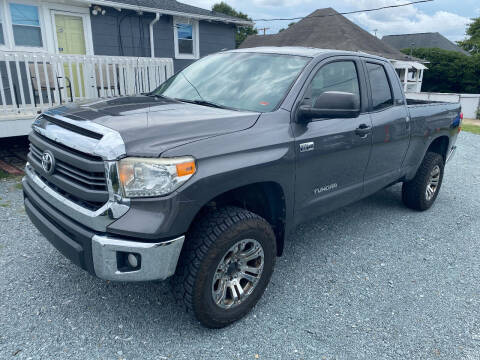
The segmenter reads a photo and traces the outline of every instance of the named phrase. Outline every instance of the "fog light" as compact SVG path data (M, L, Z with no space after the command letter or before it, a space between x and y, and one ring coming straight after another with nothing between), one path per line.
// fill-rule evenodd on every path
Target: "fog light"
M137 268L138 264L138 259L136 255L131 253L127 255L128 264L133 268Z

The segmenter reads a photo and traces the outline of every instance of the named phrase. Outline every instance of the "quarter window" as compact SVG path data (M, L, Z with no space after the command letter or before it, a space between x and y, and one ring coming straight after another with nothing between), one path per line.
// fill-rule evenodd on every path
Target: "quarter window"
M15 45L19 46L42 47L43 45L39 16L38 8L37 6L14 3L10 3L10 9L12 21L13 34Z
M329 91L338 91L351 93L355 95L359 104L360 104L360 94L358 76L356 67L354 61L339 61L330 63L322 67L317 73L313 79L304 101L309 102L313 105L318 97L323 93Z
M383 109L392 106L394 102L391 89L385 69L382 65L370 63L367 63L367 68L369 76L372 94L372 102L373 110L375 111Z

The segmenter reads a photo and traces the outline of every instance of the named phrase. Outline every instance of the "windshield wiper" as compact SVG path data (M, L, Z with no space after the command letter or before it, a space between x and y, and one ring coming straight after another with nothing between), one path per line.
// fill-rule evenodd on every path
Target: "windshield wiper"
M169 98L163 95L160 95L152 93L146 93L148 94L143 94L146 96L158 98L165 99L169 99Z
M180 99L175 99L182 102L184 102L191 103L204 106L208 106L217 108L226 109L230 109L230 108L205 100L198 100Z

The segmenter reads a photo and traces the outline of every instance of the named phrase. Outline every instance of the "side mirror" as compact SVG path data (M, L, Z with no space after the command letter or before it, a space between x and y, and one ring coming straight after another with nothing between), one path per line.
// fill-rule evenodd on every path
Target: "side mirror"
M321 94L316 100L313 107L301 105L298 110L298 118L299 122L307 122L313 119L318 118L328 119L333 118L356 118L360 113L360 106L356 95L352 93L333 91L328 91Z

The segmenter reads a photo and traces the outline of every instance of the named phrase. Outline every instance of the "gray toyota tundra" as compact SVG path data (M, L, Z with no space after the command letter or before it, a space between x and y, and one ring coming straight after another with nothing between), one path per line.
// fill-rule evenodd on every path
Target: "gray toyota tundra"
M241 318L255 305L268 285L277 257L281 255L289 234L300 223L370 195L390 185L401 182L403 201L409 208L420 211L430 209L439 193L446 163L453 154L462 118L460 104L407 101L395 70L386 59L362 53L307 48L269 47L221 52L201 59L175 75L149 94L68 104L47 111L36 118L30 137L30 150L23 184L25 208L32 222L57 249L79 267L102 279L121 281L171 280L174 296L205 326L215 328L223 327Z

